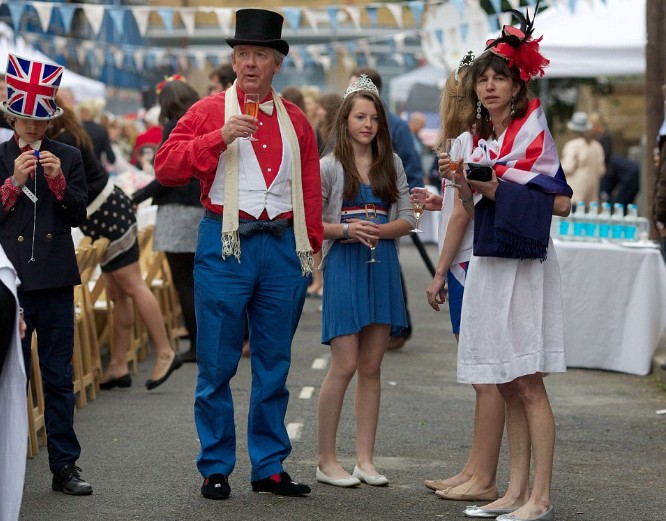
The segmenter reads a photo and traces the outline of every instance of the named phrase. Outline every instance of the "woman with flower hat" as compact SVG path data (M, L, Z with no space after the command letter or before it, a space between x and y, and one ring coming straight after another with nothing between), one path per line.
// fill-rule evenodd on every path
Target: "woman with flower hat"
M45 418L50 469L53 475L52 489L73 495L87 495L92 493L92 487L82 479L76 464L82 450L73 427L75 400L73 389L73 371L71 362L74 342L74 316L73 287L81 283L70 229L85 221L87 193L84 168L80 152L75 148L52 141L44 136L49 123L64 113L55 101L63 70L61 66L29 60L9 53L6 78L7 98L0 106L15 135L0 145L0 243L21 281L18 296L27 328L22 344L26 373L30 374L32 333L37 334L40 367L44 384Z
M555 434L554 418L543 381L544 374L565 372L563 316L559 265L549 234L551 215L568 216L572 191L567 184L539 99L527 100L528 80L542 73L548 62L539 52L539 40L532 39L533 21L512 10L521 20L521 29L505 26L500 37L487 43L487 50L474 61L465 79L465 90L470 102L466 115L467 127L475 130L460 137L467 145L469 172L466 177L461 166L453 174L459 186L458 195L474 222L474 245L467 276L463 302L458 359L458 382L477 384L496 384L506 404L510 453L510 493L484 507L468 507L464 513L469 517L497 517L501 521L553 520L555 516L550 497ZM530 455L534 452L534 479L531 493L529 489ZM472 170L469 163L480 163L489 168ZM489 181L474 176L490 172Z
M392 152L387 118L377 88L367 76L363 75L349 85L335 120L335 143L333 153L321 159L324 233L323 256L324 286L322 317L322 342L331 346L331 367L322 385L318 405L318 464L316 475L318 481L338 487L358 486L361 482L376 486L387 485L389 480L374 467L373 455L380 403L380 367L391 333L408 325L401 288L396 239L409 233L414 223L406 177L400 158ZM354 374L358 377L356 389L356 440L357 464L351 476L336 459L336 434L345 393ZM371 256L368 247L376 248L377 263L366 263Z

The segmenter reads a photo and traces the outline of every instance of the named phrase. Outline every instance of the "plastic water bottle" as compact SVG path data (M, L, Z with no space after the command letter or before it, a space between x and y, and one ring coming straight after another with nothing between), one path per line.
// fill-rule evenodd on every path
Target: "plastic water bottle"
M638 225L638 212L637 205L633 204L629 204L627 208L628 208L628 212L624 219L624 238L629 241L638 241L638 235L637 231Z
M601 212L599 216L599 238L602 240L607 240L610 238L611 230L611 204L608 202L603 202L601 206Z
M615 203L613 206L613 212L610 219L611 223L611 239L614 241L620 241L623 239L624 225L624 205L620 203Z
M573 241L581 241L585 240L586 226L587 221L586 216L586 210L584 201L577 201L576 207L573 218Z
M594 201L589 203L586 221L586 239L589 241L594 241L598 240L598 226L599 220L598 203Z
M560 240L566 241L571 240L572 230L572 226L571 222L572 216L571 214L567 217L559 217L559 225L558 236Z

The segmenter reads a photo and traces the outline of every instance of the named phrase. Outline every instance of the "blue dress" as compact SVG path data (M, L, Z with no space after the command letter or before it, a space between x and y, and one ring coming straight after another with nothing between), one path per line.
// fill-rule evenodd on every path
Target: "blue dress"
M324 268L324 292L322 310L322 343L329 344L331 339L343 335L359 333L363 327L373 324L390 324L392 336L408 325L401 286L399 262L394 239L381 239L375 249L375 257L380 263L366 263L370 258L370 249L361 243L343 243L337 240L331 248L327 256ZM380 200L373 192L371 186L362 184L358 195L352 201L343 201L341 222L353 217L365 219L365 204L375 204L378 210L384 209L386 212L378 214L376 222L380 224L388 223L389 202Z

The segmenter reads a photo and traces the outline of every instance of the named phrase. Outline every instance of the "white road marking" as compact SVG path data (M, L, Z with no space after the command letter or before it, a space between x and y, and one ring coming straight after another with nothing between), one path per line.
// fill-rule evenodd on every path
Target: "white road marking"
M312 365L312 369L322 370L326 368L328 364L328 360L325 358L318 358L314 360Z
M303 425L302 423L289 423L287 426L287 431L290 441L299 441L301 436Z
M315 388L311 386L306 386L302 388L302 389L299 396L300 399L309 399L312 397Z

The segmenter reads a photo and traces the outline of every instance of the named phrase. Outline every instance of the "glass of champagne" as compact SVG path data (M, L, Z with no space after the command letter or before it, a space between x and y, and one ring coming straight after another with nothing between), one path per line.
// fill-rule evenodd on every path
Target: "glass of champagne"
M256 119L258 117L259 107L259 94L245 94L244 101L244 110L245 114L252 116ZM243 138L252 141L258 141L251 133L248 137Z
M365 209L366 219L373 222L377 221L377 212L375 204L366 204ZM378 239L374 238L368 241L370 244L370 260L366 261L366 263L378 263L382 262L375 259L375 249L378 243Z
M446 140L445 147L445 152L448 154L450 162L450 173L451 179L446 179L445 186L449 186L458 188L460 186L455 181L455 172L457 171L463 160L463 149L461 139L450 138Z
M426 199L427 195L425 188L414 188L411 193L411 197L412 207L413 214L416 219L416 225L414 229L410 230L413 233L422 233L422 230L419 229L419 222L425 208Z

